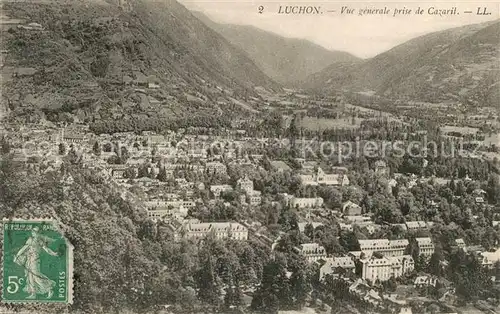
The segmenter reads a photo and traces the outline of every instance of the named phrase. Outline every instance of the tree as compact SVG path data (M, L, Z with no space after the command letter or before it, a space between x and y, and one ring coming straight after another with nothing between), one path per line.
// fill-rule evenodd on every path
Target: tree
M165 167L161 167L157 176L157 179L161 181L162 182L166 182L168 178L167 175L166 169Z
M200 265L201 267L195 275L199 289L198 294L199 298L203 301L209 304L214 305L217 307L220 305L220 279L217 275L215 268L215 263L214 259L216 259L211 253L210 251L204 248L202 252L200 253L201 255Z
M393 277L391 277L385 284L388 290L392 292L396 291L397 285L396 279Z
M10 153L11 147L10 149L10 144L5 136L1 138L0 145L0 154L4 154L3 155Z
M149 168L147 164L144 164L139 167L137 177L140 178L145 177L149 177L150 175Z
M488 180L487 186L486 190L488 198L488 201L493 204L500 204L500 181L499 176L495 174L491 174Z
M68 159L70 163L75 164L79 163L81 159L80 157L73 146L71 146L71 148L68 154Z
M158 151L158 147L156 145L152 148L151 153L151 155L153 156L157 156L156 155Z
M448 270L448 276L456 284L456 293L464 300L473 300L478 298L482 293L482 292L490 287L492 283L485 269L481 265L479 261L473 253L467 254L463 250L458 250L451 255Z
M101 155L101 149L98 141L95 141L94 145L93 146L93 150L92 148L94 155L99 156Z
M252 302L252 309L264 313L277 313L279 309L286 309L291 303L291 296L290 292L289 281L286 275L286 269L283 261L270 260L264 267L261 284L257 290Z
M327 226L321 226L317 227L314 231L314 238L319 240L318 241L325 249L328 254L339 253L344 251L345 249L340 245L338 237L338 230L337 226L332 223ZM351 245L356 246L354 243Z
M132 168L127 168L124 172L123 177L127 179L135 179L136 175L136 173L134 169Z
M431 256L429 263L428 270L430 274L440 277L442 275L442 271L441 262L442 254L436 250Z
M113 145L112 144L108 142L109 143L105 143L105 145L103 147L103 151L106 152L112 152L113 148Z
M308 223L304 228L304 233L309 239L313 240L314 236L314 228L312 224L310 223Z
M497 233L495 229L492 227L488 227L485 231L483 228L484 232L481 237L481 245L487 250L494 249L496 246L496 242L497 244L500 240L500 233Z
M288 129L288 136L289 136L293 147L295 148L295 140L299 137L300 133L299 118L297 114L295 114L292 119L292 120ZM292 156L295 157L299 157L297 156Z
M130 155L127 148L124 146L122 146L117 153L117 154L119 157L120 164L126 164L127 161ZM118 148L118 145L117 146Z
M234 284L230 284L226 289L226 293L224 297L224 301L226 308L229 308L233 306L239 306L241 305L243 301L243 297L241 289L237 280Z
M416 241L414 236L410 236L408 240L409 240L409 243L406 249L405 255L406 254L411 255L415 262L416 263L419 257L420 253L420 250L417 241Z
M287 211L282 211L279 219L278 222L282 227L283 231L296 230L298 230L298 221L297 214L295 211L289 210L285 210Z
M342 231L340 235L339 242L340 245L347 251L359 251L360 249L359 242L357 237L355 233L351 231Z
M299 268L298 270L293 273L290 279L290 283L294 304L297 310L301 310L305 306L306 300L308 295L311 290L311 288L303 268Z
M494 275L495 277L500 279L500 261L496 261L494 265Z
M105 77L109 66L110 62L109 58L107 54L103 54L96 57L94 61L91 62L90 67L90 71L94 76L99 77Z
M460 196L464 196L466 193L466 188L463 182L464 181L458 181L455 187L455 195Z
M320 187L318 190L318 195L324 199L326 206L328 206L332 208L336 208L341 206L342 200L342 196L343 196L341 192L335 188L326 186L327 187Z
M262 313L277 314L279 313L280 305L280 301L275 293L270 294L266 294L263 290L258 290L255 294L252 300L251 306L253 310L258 311Z
M435 304L430 304L428 308L428 312L432 314L436 314L440 312L440 308L439 305Z
M64 143L60 142L62 143L59 143L59 146L58 151L59 155L65 155L66 151L66 147Z

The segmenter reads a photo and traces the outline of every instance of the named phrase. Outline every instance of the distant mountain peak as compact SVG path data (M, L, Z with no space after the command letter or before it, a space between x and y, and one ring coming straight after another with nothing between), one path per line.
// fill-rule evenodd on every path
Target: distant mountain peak
M395 99L409 99L429 102L454 101L479 105L497 105L500 100L498 88L492 88L500 82L500 21L493 21L480 24L469 25L435 32L412 39L372 58L359 63L349 64L335 64L321 71L310 76L303 82L302 86L311 90L332 91L340 90L355 92L373 91L377 95Z
M224 24L215 22L203 13L198 11L193 11L193 14L210 27L226 38L229 42L245 51L261 70L270 77L283 85L294 86L298 82L306 78L313 73L320 71L333 64L339 62L358 62L360 59L346 52L329 50L319 45L304 39L284 37L274 33L266 31L254 26L247 25Z

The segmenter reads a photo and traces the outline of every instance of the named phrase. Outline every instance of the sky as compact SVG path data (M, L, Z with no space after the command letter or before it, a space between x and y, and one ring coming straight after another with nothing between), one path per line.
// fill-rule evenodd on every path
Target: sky
M267 0L178 0L189 9L202 12L214 21L221 23L251 25L286 37L307 39L328 49L346 51L362 58L369 58L388 50L410 39L432 32L465 25L485 22L500 18L500 2L488 0L480 3L476 2L464 1L458 3L450 1L446 2L400 1L394 2L370 1L342 2L335 0L326 1L308 0L293 0L289 1ZM283 8L287 6L319 6L322 14L306 15L278 14L279 6ZM457 8L458 15L430 15L428 10L432 7L442 10ZM360 16L359 9L391 9L388 15L377 14ZM409 15L393 15L395 9L406 9L413 10ZM355 9L354 14L341 14L342 7ZM476 15L478 7L485 8L490 15ZM421 15L414 14L419 6L425 12ZM262 13L258 13L260 5L264 8ZM469 15L464 11L473 11Z

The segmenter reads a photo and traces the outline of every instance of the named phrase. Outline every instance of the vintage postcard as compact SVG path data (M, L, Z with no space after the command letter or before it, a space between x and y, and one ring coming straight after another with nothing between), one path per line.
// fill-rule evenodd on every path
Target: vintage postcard
M263 0L1 0L0 7L0 237L1 276L0 313L112 313L179 314L183 313L274 314L500 314L500 1Z

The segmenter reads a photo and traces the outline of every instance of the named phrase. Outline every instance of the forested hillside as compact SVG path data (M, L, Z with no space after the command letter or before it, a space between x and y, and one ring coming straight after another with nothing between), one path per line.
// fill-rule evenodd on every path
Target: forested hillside
M19 21L17 25L7 24L2 26L3 50L3 103L7 104L11 117L25 121L35 121L46 119L56 122L81 121L87 123L105 123L120 120L122 124L115 128L132 130L148 128L187 117L193 118L193 111L200 117L217 117L228 111L235 115L248 114L248 110L238 107L224 107L228 96L242 99L250 95L257 96L254 90L257 86L278 91L280 87L259 70L244 52L233 46L218 34L206 26L176 1L154 2L138 0L118 4L99 1L68 2L64 1L40 2L14 2L4 3L2 12L10 19Z
M470 25L429 34L413 39L363 62L356 64L341 64L333 65L321 72L314 74L304 81L304 86L319 91L328 91L341 90L374 94L392 99L411 100L434 102L449 101L458 101L468 104L479 106L497 106L500 100L499 96L500 68L499 56L500 48L500 22L490 22L482 24Z
M172 230L164 224L156 225L147 219L145 210L133 201L125 200L122 193L116 185L107 184L93 173L82 169L69 154L61 172L49 172L45 174L23 173L9 155L0 156L0 218L30 218L51 217L60 223L65 236L74 246L74 303L71 307L72 311L88 313L122 313L129 310L139 313L161 309L170 304L176 312L200 311L207 306L231 304L231 300L216 299L230 282L248 283L260 280L262 273L262 264L269 259L269 251L257 243L220 242L210 238L202 247L188 241L174 242ZM41 312L54 313L54 306L47 305L7 305L12 309L32 310L37 313ZM60 305L57 311L63 311L67 307ZM207 278L208 273L215 277Z
M360 59L349 53L342 51L331 51L305 39L289 38L283 37L273 33L262 30L253 26L216 23L200 12L194 12L195 15L208 26L216 31L233 44L245 51L254 62L263 72L276 81L286 86L295 86L312 74L323 70L332 64L348 62L362 62Z

